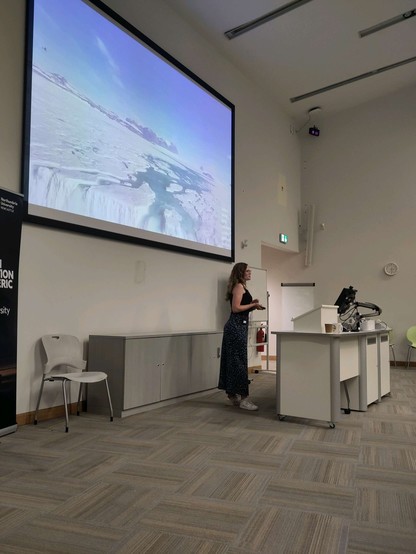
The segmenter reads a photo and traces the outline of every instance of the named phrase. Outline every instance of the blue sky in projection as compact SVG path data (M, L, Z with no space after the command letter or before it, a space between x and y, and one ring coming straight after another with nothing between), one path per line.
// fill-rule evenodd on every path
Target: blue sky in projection
M75 88L107 109L112 110L121 117L134 119L139 124L150 128L162 138L176 145L180 158L198 166L214 167L218 178L225 184L231 183L231 126L232 116L230 108L204 90L145 47L133 37L80 0L36 0L33 63L45 71L63 76Z

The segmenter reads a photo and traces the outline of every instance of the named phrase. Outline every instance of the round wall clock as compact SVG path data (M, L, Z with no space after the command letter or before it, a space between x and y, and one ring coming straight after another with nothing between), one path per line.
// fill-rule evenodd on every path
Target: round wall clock
M386 274L387 275L392 276L396 274L398 270L398 265L394 262L388 262L384 267L384 271Z

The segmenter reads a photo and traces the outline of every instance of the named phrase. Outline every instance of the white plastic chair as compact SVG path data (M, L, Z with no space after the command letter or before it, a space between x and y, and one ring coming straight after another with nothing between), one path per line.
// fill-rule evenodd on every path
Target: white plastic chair
M67 383L74 382L79 383L79 391L77 405L77 414L79 417L80 412L79 408L83 386L85 384L91 384L104 381L106 387L110 412L110 421L113 421L113 411L106 373L100 371L96 372L91 372L85 371L87 363L83 358L82 345L77 337L70 335L45 335L41 339L46 355L47 359L45 366L35 413L34 424L37 425L37 415L44 386L45 381L62 381L62 387L65 411L65 421L66 423L65 432L68 432L69 426L67 391Z

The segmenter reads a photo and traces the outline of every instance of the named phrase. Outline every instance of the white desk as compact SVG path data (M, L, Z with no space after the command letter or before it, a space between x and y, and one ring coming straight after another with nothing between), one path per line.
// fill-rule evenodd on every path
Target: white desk
M390 392L390 378L388 330L376 330L365 332L333 333L301 332L292 331L272 332L276 337L277 362L276 367L276 409L280 419L289 416L328 421L332 428L340 417L341 409L365 411L369 404L380 401L382 397ZM348 406L347 392L350 401Z

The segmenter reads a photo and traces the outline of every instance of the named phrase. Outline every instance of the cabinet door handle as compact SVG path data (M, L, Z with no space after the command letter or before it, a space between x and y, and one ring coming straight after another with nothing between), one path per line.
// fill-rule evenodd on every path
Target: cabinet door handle
M218 347L217 350L217 358L220 358L221 356L221 347Z

